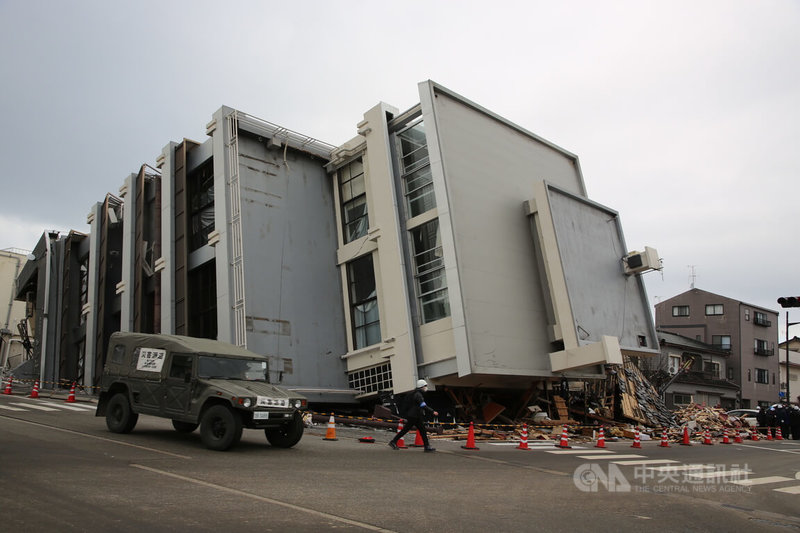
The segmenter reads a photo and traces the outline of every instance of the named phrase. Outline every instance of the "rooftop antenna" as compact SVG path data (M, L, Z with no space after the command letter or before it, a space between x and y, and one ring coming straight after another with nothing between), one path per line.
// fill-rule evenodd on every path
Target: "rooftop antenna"
M688 265L686 266L690 269L689 280L690 289L694 289L695 287L696 275L695 270L695 266L697 265Z

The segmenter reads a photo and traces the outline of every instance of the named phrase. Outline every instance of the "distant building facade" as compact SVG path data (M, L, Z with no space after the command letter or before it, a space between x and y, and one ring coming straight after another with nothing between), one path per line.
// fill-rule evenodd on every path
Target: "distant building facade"
M657 328L711 345L717 350L731 353L724 372L724 377L740 386L740 395L736 407L749 408L775 403L779 398L780 383L777 352L778 330L778 312L698 289L694 288L661 302L655 306Z
M24 322L26 315L26 302L16 300L16 286L17 278L28 259L29 251L14 249L0 250L0 373L11 369L20 364L26 357L26 350L23 345L19 327L20 322Z

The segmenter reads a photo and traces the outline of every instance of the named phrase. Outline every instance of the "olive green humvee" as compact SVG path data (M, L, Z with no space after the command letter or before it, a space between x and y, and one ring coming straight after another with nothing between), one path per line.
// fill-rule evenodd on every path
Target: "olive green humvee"
M140 414L170 418L175 429L180 432L193 432L199 425L202 442L212 450L226 450L239 443L243 428L263 429L270 445L286 448L293 446L301 439L304 427L301 411L307 408L307 399L301 395L268 383L268 358L239 347L213 340L171 335L118 332L111 335L103 374L96 416L105 416L108 429L118 433L129 433L134 427Z

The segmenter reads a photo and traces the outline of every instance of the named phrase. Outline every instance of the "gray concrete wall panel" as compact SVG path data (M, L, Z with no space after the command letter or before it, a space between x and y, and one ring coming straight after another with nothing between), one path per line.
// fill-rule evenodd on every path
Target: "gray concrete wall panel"
M548 354L552 350L547 333L547 319L530 230L522 205L533 195L533 183L546 179L576 193L584 191L582 179L571 156L502 120L446 93L437 91L435 101L438 141L441 150L467 330L472 367L474 372L505 373L512 371L532 375L550 375ZM437 190L437 205L445 201Z

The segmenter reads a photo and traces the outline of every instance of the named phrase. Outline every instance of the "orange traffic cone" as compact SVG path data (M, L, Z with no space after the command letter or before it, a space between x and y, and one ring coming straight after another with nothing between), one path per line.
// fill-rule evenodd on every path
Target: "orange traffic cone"
M77 383L73 382L70 389L68 397L66 400L67 403L74 403L76 402L75 397L75 392L76 384Z
M765 440L772 441L773 439L772 428L768 426L767 431L767 439Z
M517 449L525 450L529 450L528 443L528 437L527 424L524 423L522 429L521 436L519 444L516 448Z
M661 441L659 445L659 447L670 447L667 435L667 430L665 427L662 432L662 436Z
M568 441L567 426L563 426L562 433L560 438L560 442L554 446L561 448L571 448Z
M334 415L331 413L326 431L326 435L323 440L334 441L338 440L336 436L335 421Z
M776 433L775 440L784 440L782 436L782 432L780 427L777 427L777 431Z
M731 444L729 437L727 428L723 428L723 440L720 442L723 444Z
M39 398L39 382L37 379L34 384L33 388L29 396L29 398Z
M468 433L467 444L460 446L464 449L471 450L478 450L479 448L475 446L474 426L472 421L470 425Z
M421 437L420 431L418 429L416 432L414 443L409 445L409 446L414 447L424 447L424 443Z
M635 430L635 435L633 444L630 446L633 448L641 448L640 439L640 433L637 427Z
M752 428L755 429L751 432L750 436L751 440L756 441L760 440L758 428Z
M397 448L402 449L406 449L409 447L405 445L404 438L402 437L396 441ZM403 430L404 426L402 421L399 421L397 429L397 433L399 433Z
M600 448L605 448L604 426L600 426L598 438L597 442L595 446L595 447Z
M704 433L704 439L702 444L705 445L713 445L713 443L711 439L710 433L708 429L706 429Z
M688 426L684 426L684 428L682 440L680 444L681 445L691 446L693 444L691 444L689 435Z
M734 441L736 443L742 443L743 441L742 435L742 431L738 430L736 430Z
M6 386L2 394L7 395L11 395L12 393L12 383L13 377L9 376Z

